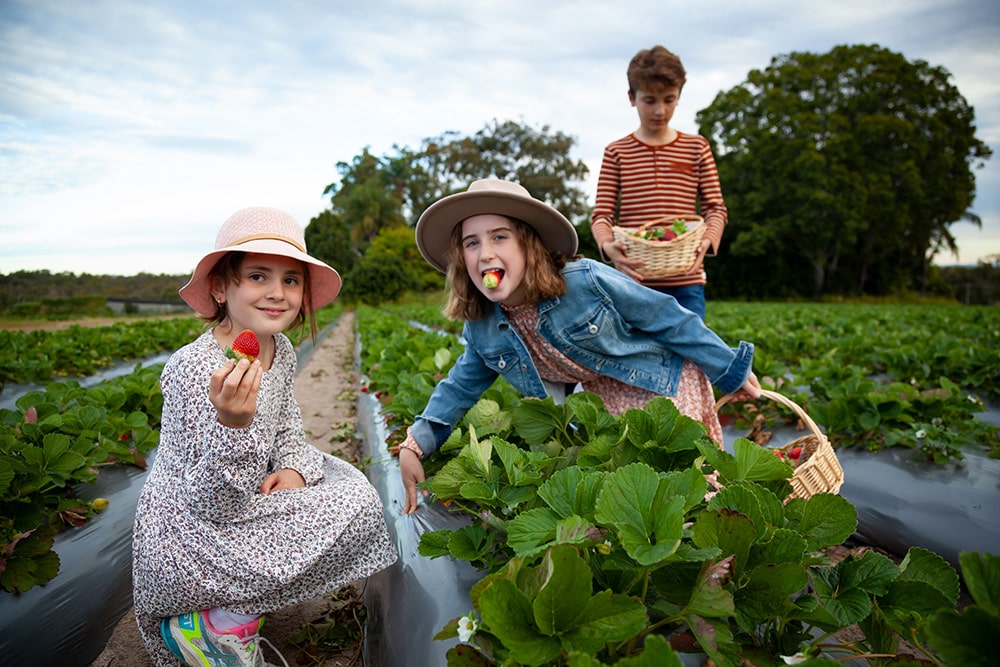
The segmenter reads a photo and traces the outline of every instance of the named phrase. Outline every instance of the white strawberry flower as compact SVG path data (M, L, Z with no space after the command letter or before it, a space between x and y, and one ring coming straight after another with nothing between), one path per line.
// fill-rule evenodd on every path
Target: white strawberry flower
M461 642L468 642L475 632L478 627L478 625L470 612L470 615L461 617L458 622L458 635Z
M802 663L809 659L809 656L801 652L799 652L791 656L781 656L782 660L789 665L794 665Z
M915 433L915 437L918 439L922 439L926 438L927 434L925 430L924 429L920 429Z

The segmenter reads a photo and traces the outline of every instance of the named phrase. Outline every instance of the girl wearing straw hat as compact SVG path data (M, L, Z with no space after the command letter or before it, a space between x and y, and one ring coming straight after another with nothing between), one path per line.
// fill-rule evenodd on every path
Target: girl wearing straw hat
M335 299L342 283L336 270L307 254L301 226L288 214L272 208L248 208L231 215L219 231L214 250L203 257L189 282L179 291L183 299L212 327L171 356L161 374L163 405L160 444L137 506L133 537L133 579L136 619L153 664L161 666L221 664L263 666L260 631L265 613L309 599L368 576L394 562L396 555L385 526L381 501L366 477L351 464L307 445L294 390L296 353L284 330L308 324L315 337L315 310ZM259 338L259 355L253 360L230 361L223 352L247 328Z
M642 286L612 267L576 255L578 242L574 226L556 209L534 198L520 184L492 179L473 182L467 191L446 197L431 205L418 220L415 233L419 251L430 264L447 275L449 290L445 315L464 322L466 348L446 378L440 382L400 446L400 468L406 495L404 514L417 510L417 484L425 479L420 458L437 450L462 416L501 374L524 396L541 397L555 393L554 387L580 383L584 389L601 397L610 413L620 414L631 408L641 408L655 396L669 396L682 413L704 422L712 439L723 442L711 383L727 394L739 390L757 398L761 387L752 370L753 346L742 341L734 350L706 326L697 315L679 306L674 298Z

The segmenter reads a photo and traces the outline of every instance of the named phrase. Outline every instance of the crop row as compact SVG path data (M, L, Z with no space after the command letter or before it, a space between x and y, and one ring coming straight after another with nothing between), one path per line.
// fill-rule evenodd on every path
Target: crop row
M52 548L57 532L81 525L102 509L100 504L82 502L75 492L78 485L94 481L103 467L122 464L146 467L146 455L158 445L162 400L158 381L163 364L137 364L131 372L84 389L78 380L59 376L91 374L122 360L146 359L189 342L203 330L203 324L191 317L117 324L98 328L73 327L64 330L31 333L0 331L4 347L1 367L17 383L41 382L45 388L29 391L16 398L14 409L0 408L0 589L24 592L57 576L60 561ZM339 304L316 313L320 327L332 322L343 311Z
M84 377L95 374L117 363L127 363L147 359L163 352L172 351L191 341L204 330L206 324L191 315L173 318L132 321L97 327L73 325L65 329L32 331L0 330L0 392L6 384L46 383L54 379ZM317 311L317 323L320 328L336 319L343 309L338 303Z
M823 427L834 446L863 447L873 451L894 445L919 449L927 459L942 463L961 457L963 447L985 448L992 457L1000 456L997 428L978 417L987 408L983 399L1000 400L1000 323L996 309L923 306L711 303L708 323L728 341L747 340L756 345L755 369L765 385L794 399ZM372 326L391 328L391 337L376 336L364 341L364 360L378 360L371 371L373 383L392 396L390 427L405 426L422 408L438 379L442 378L463 347L455 336L443 338L407 325L416 320L424 327L444 333L456 333L455 323L447 321L436 307L388 306ZM792 420L794 416L781 406L770 402L756 407L732 402L722 410L738 419L737 425L749 427L753 418L762 411L767 418ZM388 358L379 346L388 344L398 351ZM359 309L359 318L364 319L366 310ZM505 391L503 382L494 391Z

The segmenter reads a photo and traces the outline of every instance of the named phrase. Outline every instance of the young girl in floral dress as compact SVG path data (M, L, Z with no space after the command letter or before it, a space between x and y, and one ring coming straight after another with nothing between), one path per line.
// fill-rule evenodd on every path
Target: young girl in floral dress
M136 618L146 647L155 665L263 665L260 631L264 614L323 594L389 566L397 558L384 523L382 502L365 476L353 466L307 444L294 392L296 353L285 331L308 322L315 336L315 310L335 299L342 281L334 269L306 254L303 230L289 214L270 208L248 208L230 216L218 233L215 249L200 261L191 279L180 291L182 298L213 327L171 356L161 375L163 405L160 444L138 504L133 536L133 578ZM224 352L246 328L259 338L259 355L253 360L230 361Z
M554 208L532 197L520 184L491 179L474 182L467 191L440 199L423 213L416 226L416 242L425 260L448 276L449 292L445 315L464 322L465 351L440 383L400 445L400 469L406 493L405 514L417 510L417 484L425 479L420 459L440 447L455 424L501 374L524 396L545 397L553 384L576 383L602 398L608 411L618 415L631 408L641 408L655 396L669 396L681 413L705 423L709 435L721 445L722 439L711 383L726 393L741 390L756 399L761 387L752 370L753 345L743 342L734 350L705 325L698 315L680 306L673 297L642 286L611 266L576 256L578 241L574 226Z

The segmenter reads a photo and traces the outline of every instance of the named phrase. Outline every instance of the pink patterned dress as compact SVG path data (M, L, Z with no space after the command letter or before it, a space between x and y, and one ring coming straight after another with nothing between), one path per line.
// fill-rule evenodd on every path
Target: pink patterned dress
M170 357L160 377L164 400L160 442L138 503L133 534L133 587L137 623L149 655L156 667L176 667L180 664L160 638L159 619L213 606L244 614L263 614L316 597L392 565L397 556L385 524L381 499L364 474L348 462L318 450L306 442L299 408L293 395L297 359L290 340L278 334L274 362L262 377L253 424L242 430L221 425L207 395L210 375L225 363L225 356L210 330ZM303 477L307 486L262 494L258 489L266 475L282 468L295 468Z

